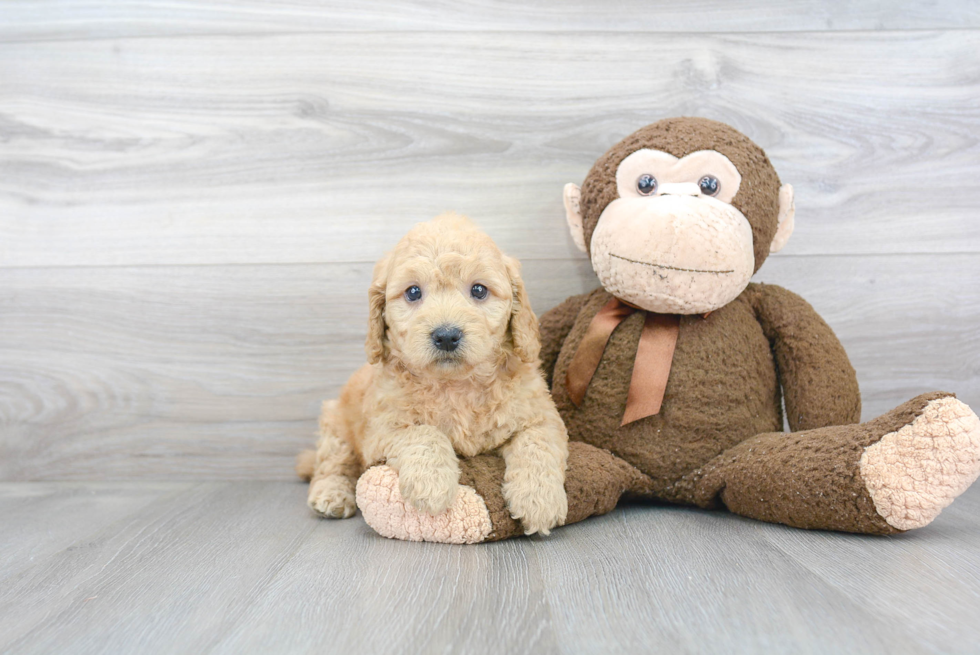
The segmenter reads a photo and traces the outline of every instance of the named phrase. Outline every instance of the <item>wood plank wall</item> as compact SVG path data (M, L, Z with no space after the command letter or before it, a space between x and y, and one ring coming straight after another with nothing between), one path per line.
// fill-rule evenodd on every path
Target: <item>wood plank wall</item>
M289 479L295 451L313 440L318 402L332 395L364 357L365 293L372 263L412 224L450 208L471 215L508 251L521 258L538 312L597 283L564 231L562 184L581 181L593 161L620 137L663 116L699 115L728 122L758 141L797 193L797 230L786 249L767 263L756 279L782 284L806 297L838 332L860 375L867 419L924 390L947 389L980 408L980 4L973 2L722 1L589 3L372 1L357 2L188 1L94 2L0 0L0 479Z

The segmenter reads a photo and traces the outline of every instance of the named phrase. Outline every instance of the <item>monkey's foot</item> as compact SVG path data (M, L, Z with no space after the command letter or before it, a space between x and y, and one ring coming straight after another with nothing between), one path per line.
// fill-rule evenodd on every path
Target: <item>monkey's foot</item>
M371 467L359 478L356 488L357 505L369 526L382 536L395 539L460 544L469 544L483 542L492 531L491 517L483 500L472 487L461 484L455 499L448 509L434 516L416 509L403 498L399 490L398 473L388 465Z
M908 530L925 526L975 481L980 473L980 418L966 405L949 395L927 402L921 413L911 423L882 437L880 441L866 448L860 460L860 472L878 513L895 529Z

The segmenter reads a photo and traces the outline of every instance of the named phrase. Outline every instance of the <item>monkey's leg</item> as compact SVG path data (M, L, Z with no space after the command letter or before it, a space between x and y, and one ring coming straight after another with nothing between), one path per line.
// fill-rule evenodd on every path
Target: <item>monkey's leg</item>
M867 423L814 429L795 433L773 433L758 435L726 451L672 487L674 499L706 507L723 506L742 516L798 527L875 534L888 534L926 526L980 475L980 420L971 409L948 393L924 394Z
M367 523L382 536L404 540L452 543L476 543L500 540L524 534L524 530L520 522L511 517L501 491L504 480L505 463L499 456L483 455L460 461L461 473L460 488L456 499L447 511L435 516L419 512L403 500L399 492L397 472L386 466L376 466L363 473L357 484L357 503ZM569 443L569 454L565 485L568 503L566 525L612 510L624 492L642 485L646 477L630 465L607 452L582 443Z

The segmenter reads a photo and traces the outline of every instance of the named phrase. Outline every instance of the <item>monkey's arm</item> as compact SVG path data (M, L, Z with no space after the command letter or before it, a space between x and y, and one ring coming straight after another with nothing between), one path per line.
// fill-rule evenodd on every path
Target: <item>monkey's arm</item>
M589 297L589 293L569 297L560 304L543 314L539 320L540 328L541 350L540 355L542 371L550 390L552 385L553 371L564 341L571 330L579 313Z
M779 378L784 392L787 418L791 430L795 431L860 422L861 412L860 394L855 372L841 344L829 326L806 301L794 293L775 285L753 285L756 314L771 345L777 362Z

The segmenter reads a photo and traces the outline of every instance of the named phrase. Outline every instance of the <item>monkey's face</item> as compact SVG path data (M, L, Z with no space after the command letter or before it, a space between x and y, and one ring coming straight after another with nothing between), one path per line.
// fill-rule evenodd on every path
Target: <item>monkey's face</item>
M720 308L739 296L768 253L780 250L793 230L793 194L790 185L779 186L779 180L761 149L731 127L702 119L668 119L642 129L620 142L598 161L590 173L583 190L573 184L565 185L565 202L568 222L575 244L590 255L593 268L605 289L625 302L648 311L677 314L701 314ZM719 150L732 154L739 166ZM695 142L703 149L689 148Z
M714 151L699 151L680 159L661 151L642 149L629 155L620 165L616 174L618 197L603 210L592 236L591 255L593 267L605 289L622 300L646 310L662 313L704 313L727 304L744 290L755 270L752 231L748 220L729 203L738 191L741 178L736 168L726 157Z

